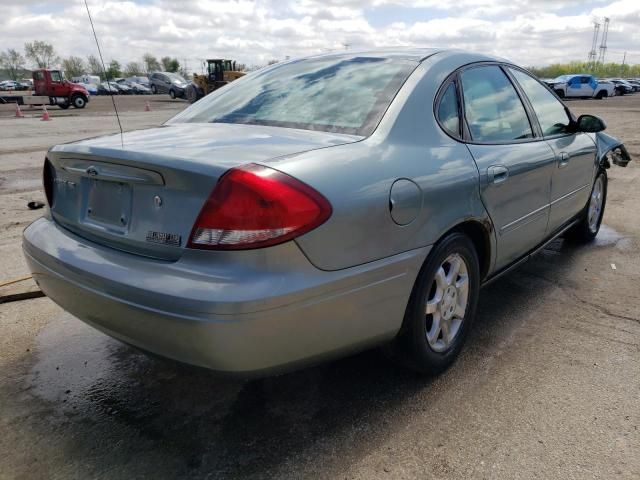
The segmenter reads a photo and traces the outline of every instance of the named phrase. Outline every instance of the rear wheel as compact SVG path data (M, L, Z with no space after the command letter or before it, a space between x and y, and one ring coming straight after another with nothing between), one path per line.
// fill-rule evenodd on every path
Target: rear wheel
M151 88L152 95L153 94L155 94L159 93L157 91L157 87L154 85L156 84L152 84L150 88Z
M176 94L174 90L172 89L169 90L169 95L171 99L175 99L176 98Z
M596 95L596 99L603 99L607 97L608 97L608 93L605 91L603 90L597 93L599 94Z
M577 243L586 243L592 241L597 235L599 231L604 213L606 203L607 187L607 177L605 172L601 171L597 176L593 186L589 201L581 215L580 221L567 232L566 238Z
M475 314L479 292L480 269L476 251L470 239L464 235L456 232L445 237L430 254L419 275L413 290L405 315L403 326L400 333L391 346L391 356L401 364L418 372L428 374L437 374L447 369L456 359L465 341Z

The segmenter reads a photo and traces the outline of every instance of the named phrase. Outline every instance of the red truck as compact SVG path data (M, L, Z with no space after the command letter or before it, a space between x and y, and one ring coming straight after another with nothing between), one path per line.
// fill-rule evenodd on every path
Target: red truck
M60 70L39 69L33 71L32 75L33 81L33 95L22 95L18 92L4 92L0 98L0 103L5 102L16 102L21 105L56 105L66 110L70 106L76 108L84 108L89 101L89 94L84 86L67 81Z

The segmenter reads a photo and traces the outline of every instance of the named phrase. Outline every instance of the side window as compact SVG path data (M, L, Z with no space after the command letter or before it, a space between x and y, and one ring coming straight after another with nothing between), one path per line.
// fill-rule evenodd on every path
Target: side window
M549 136L567 133L570 122L570 118L563 104L540 83L529 75L519 70L510 69L517 82L522 88L530 102L537 117L544 136Z
M50 71L51 79L54 82L60 82L63 80L59 71Z
M441 96L437 111L438 119L445 130L456 137L460 137L460 124L458 100L456 86L454 82L450 82L442 96Z
M34 73L35 80L36 80L40 81L44 79L44 76L42 72L39 71Z
M462 72L461 76L465 115L473 141L488 142L502 142L532 138L533 132L525 109L515 89L499 66L488 66L471 68Z
M589 84L590 78L588 77L583 77L585 76L581 77L581 83L584 84Z

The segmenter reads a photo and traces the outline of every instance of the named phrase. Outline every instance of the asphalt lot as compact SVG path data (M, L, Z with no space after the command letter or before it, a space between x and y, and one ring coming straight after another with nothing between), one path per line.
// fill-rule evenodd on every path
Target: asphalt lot
M515 272L482 290L478 317L461 358L448 373L434 379L421 378L390 365L377 350L275 378L247 381L233 380L161 359L148 357L84 325L44 298L0 305L0 479L65 478L320 478L365 479L379 478L640 479L640 188L640 95L602 101L573 101L568 104L577 113L594 113L606 119L610 133L624 140L634 160L626 169L612 167L604 225L596 243L585 247L568 246L559 240ZM27 119L13 119L11 107L0 106L0 259L0 282L28 274L20 249L21 230L41 214L26 208L27 201L44 199L40 187L40 166L48 145L116 131L115 119L105 98L95 100L83 111L51 109L53 121L41 122L35 109ZM124 129L160 124L187 104L164 97L118 97ZM153 111L143 111L148 99Z

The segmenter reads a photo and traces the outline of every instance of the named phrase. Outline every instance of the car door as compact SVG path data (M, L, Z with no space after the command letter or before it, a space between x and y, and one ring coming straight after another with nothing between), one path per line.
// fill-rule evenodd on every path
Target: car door
M554 153L546 142L537 137L528 113L517 91L501 67L497 65L481 65L464 69L460 74L464 115L469 142L468 147L476 162L480 175L480 187L482 199L495 227L497 244L496 269L504 267L538 245L544 240L548 220L551 176L554 160Z
M547 232L551 234L563 226L584 208L589 197L596 170L596 146L590 134L572 131L571 125L571 117L565 106L540 82L525 72L511 67L510 72L523 90L535 113L543 136L554 152L555 162L551 178L550 214Z

